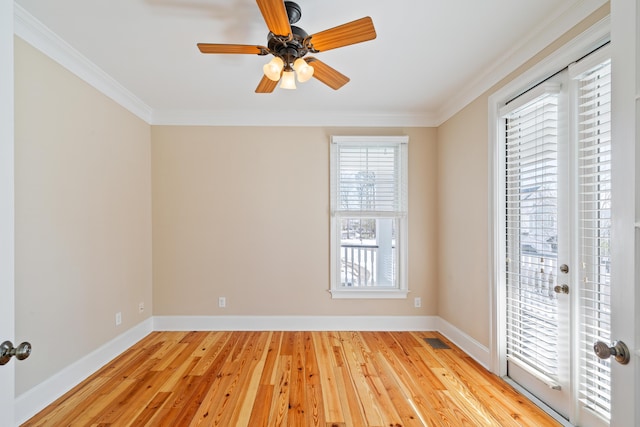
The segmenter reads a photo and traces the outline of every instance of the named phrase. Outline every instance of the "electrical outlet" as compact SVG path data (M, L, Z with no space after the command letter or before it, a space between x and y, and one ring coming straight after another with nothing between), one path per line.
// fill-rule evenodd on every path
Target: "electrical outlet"
M121 312L117 312L115 315L115 322L116 326L119 326L122 322L122 314Z
M143 313L145 308L144 306L144 302L140 302L139 305L138 310L139 308L139 313L141 314Z
M225 308L226 306L226 297L219 297L218 302L219 309L220 308Z
M421 306L421 297L415 297L414 300L414 307L416 308L420 308Z

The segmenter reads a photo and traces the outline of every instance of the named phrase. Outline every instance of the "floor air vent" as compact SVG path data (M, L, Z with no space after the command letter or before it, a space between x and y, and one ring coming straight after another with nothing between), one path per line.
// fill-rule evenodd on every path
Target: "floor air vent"
M433 349L450 349L450 347L441 340L438 338L424 338L425 342L430 345Z

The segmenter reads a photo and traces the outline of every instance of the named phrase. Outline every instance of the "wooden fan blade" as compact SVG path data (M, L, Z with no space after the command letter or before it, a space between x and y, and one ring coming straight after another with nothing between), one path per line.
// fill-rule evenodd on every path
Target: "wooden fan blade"
M256 0L267 26L272 33L282 36L287 36L291 33L291 29L288 16L286 10L283 0Z
M335 90L339 89L351 80L350 79L336 70L317 59L313 57L305 58L306 62L314 68L313 78L314 77Z
M371 17L365 17L312 35L311 39L311 43L316 50L320 52L345 46L371 40L376 38L376 34Z
M272 93L279 82L275 81L274 81L263 75L263 76L260 82L255 91L257 93Z
M260 46L249 45L231 44L218 44L198 43L197 45L199 49L202 53L209 54L260 54L263 48Z

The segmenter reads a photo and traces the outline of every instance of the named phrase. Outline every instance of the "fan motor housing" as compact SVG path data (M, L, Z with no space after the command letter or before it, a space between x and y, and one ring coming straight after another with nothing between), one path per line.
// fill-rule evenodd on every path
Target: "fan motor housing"
M308 49L305 45L305 41L308 37L308 34L302 28L292 25L291 24L292 38L277 35L270 33L268 37L268 49L275 55L285 59L292 58L291 62L297 58L303 57L308 53Z

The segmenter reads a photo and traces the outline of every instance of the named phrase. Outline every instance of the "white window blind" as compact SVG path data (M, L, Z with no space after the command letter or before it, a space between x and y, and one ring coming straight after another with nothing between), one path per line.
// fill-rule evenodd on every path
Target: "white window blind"
M387 143L360 143L352 142L336 144L334 158L336 175L333 203L334 213L340 213L344 215L355 212L359 215L376 216L401 215L406 214L407 201L406 184L403 180L403 170L406 166L403 160L403 152L407 144Z
M610 297L611 293L610 268L611 186L611 135L610 130L611 108L611 74L610 59L578 75L578 152L579 217L581 233L580 240L580 273L579 294L581 311L580 316L580 397L582 404L609 421L611 405L610 360L601 360L593 354L593 344L597 341L611 342L610 325Z
M333 137L331 147L331 168L332 278L332 294L335 298L342 291L357 292L360 298L368 291L400 291L396 297L406 297L407 286L406 281L407 215L408 205L407 194L408 174L407 137ZM367 297L380 294L369 293Z
M502 110L506 128L505 174L505 226L507 321L506 347L508 361L518 365L547 382L551 387L558 387L558 303L554 288L556 280L558 230L557 226L558 138L558 117L559 85L544 85L536 88L510 104Z

